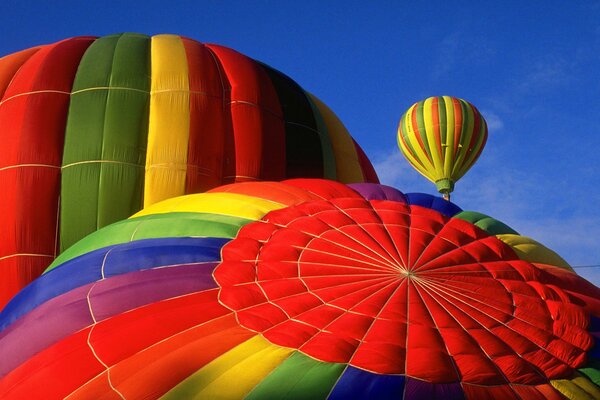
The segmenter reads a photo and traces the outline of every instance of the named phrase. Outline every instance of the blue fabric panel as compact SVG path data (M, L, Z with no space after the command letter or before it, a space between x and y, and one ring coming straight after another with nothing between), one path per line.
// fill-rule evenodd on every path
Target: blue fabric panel
M407 193L406 196L410 205L415 205L429 208L435 210L448 217L451 217L463 210L455 204L440 197L428 194L422 193Z
M333 399L401 399L404 391L405 377L401 375L385 375L372 373L350 366L348 366L332 391L328 398Z
M147 239L106 247L80 256L68 261L36 279L15 296L0 313L0 332L23 315L48 300L75 288L107 277L135 271L170 265L215 261L219 261L221 247L231 239L224 238L169 238Z

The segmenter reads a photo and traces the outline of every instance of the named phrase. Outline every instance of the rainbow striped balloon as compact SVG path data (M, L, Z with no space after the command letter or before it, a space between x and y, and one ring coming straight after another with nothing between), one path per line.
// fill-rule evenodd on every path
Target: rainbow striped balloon
M487 139L487 124L477 109L471 104L464 100L447 96L432 97L414 104L401 118L398 129L398 144L403 155L415 169L435 184L440 193L448 194L454 190L455 182L461 178L472 166L476 162L484 147Z
M228 185L206 193L175 198L150 206L135 216L97 231L63 253L50 269L13 299L0 315L0 397L4 399L103 399L202 399L206 398L293 399L528 399L599 398L599 352L593 341L600 337L600 290L575 274L557 254L489 216L464 210L440 198L423 194L404 194L390 187L373 184L344 185L333 181L300 179L281 182L251 182Z
M175 35L148 36L127 33L100 37L77 37L19 52L0 59L0 180L3 190L0 206L0 309L16 291L42 272L62 250L99 228L128 217L143 207L170 197L199 192L227 183L257 180L277 180L299 177L327 178L344 182L377 182L377 177L369 161L333 112L319 100L282 73L226 47L206 44Z

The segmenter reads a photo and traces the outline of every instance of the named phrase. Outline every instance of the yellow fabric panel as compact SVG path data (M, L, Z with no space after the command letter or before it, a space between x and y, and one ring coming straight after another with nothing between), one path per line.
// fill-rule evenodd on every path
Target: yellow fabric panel
M407 117L405 120L405 127L408 134L408 137L404 139L409 141L415 153L415 157L424 164L424 171L430 171L434 169L433 164L429 161L427 153L425 151L422 147L417 138L418 134L415 133L414 128L418 128L417 126L413 126L411 116L418 103L410 108L407 113ZM428 179L433 180L432 178L428 177Z
M452 167L454 162L454 153L455 131L454 105L451 97L447 96L443 96L444 101L445 105L446 119L446 139L445 143L442 143L444 154L444 166L443 168L444 172L443 176L451 176Z
M130 218L153 214L158 214L170 212L198 212L234 216L249 219L257 220L261 218L270 211L282 208L287 206L282 204L268 200L234 193L216 193L203 193L172 198L152 205L135 214Z
M240 399L244 397L271 372L293 353L293 349L273 345L261 336L258 335L239 345L206 365L163 396L162 399Z
M572 270L571 266L561 257L556 253L535 240L525 236L509 234L496 235L502 241L514 249L520 259L534 263L538 263L551 265L567 269Z
M474 122L474 114L471 107L467 106L463 108L463 130L460 139L461 148L459 148L458 155L453 167L452 177L457 180L464 175L469 168L469 165L465 161L468 151L469 145L473 134Z
M417 159L420 156L415 157L417 154L415 149L415 155L413 155L412 151L405 145L400 137L401 133L399 129L397 140L398 138L398 144L403 153L413 167L426 178L434 183L427 170L431 165L427 159L420 159L418 162ZM402 131L406 132L410 136L403 140L409 141L414 148L414 145L419 146L418 142L416 142L414 131L412 128L412 124L409 117L412 113L417 104L414 104L407 112L407 118L405 118L402 127ZM423 168L420 164L422 162L424 166Z
M424 126L429 148L431 153L431 157L434 165L434 170L432 172L434 180L435 181L443 178L443 166L436 142L436 128L439 129L434 124L433 113L438 113L437 109L433 110L433 99L431 97L425 100L423 110Z
M338 181L345 183L364 182L364 179L356 150L351 137L346 128L333 111L316 97L309 93L310 98L319 110L325 123L334 152L336 165L336 176Z
M184 46L179 36L173 35L158 35L151 38L151 88L149 125L144 194L144 207L165 199L185 194L190 117L188 68L187 59Z
M569 379L551 380L551 385L568 399L575 400L588 400L600 399L600 389L595 384L585 377L580 374L576 374L575 378Z

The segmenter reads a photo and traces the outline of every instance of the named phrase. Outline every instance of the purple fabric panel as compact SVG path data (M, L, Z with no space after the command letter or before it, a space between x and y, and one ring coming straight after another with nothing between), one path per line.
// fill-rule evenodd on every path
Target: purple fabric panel
M211 275L218 263L214 262L203 263L153 269L120 275L98 282L92 290L90 300L96 320L99 321L135 308L162 300L217 287L218 286Z
M88 292L96 321L100 321L144 305L179 296L218 287L211 275L218 262L210 262L152 269L123 274L82 286L49 300L22 317L0 334L0 378L32 356L68 336L94 323L88 302Z
M407 377L405 391L404 399L418 400L442 399L447 400L461 400L466 399L460 383L431 383Z
M66 294L55 298L41 305L16 321L0 334L0 378L35 354L66 336L92 324L93 320L90 314L86 296L92 284L88 284L77 288Z
M372 183L355 183L347 185L357 192L367 200L387 200L400 202L407 203L407 200L404 194L400 191L392 187L384 185Z

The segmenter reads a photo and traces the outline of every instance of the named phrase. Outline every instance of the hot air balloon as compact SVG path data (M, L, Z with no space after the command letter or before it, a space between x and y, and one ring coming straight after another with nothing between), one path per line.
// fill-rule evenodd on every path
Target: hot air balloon
M202 43L175 35L148 36L126 33L101 37L77 37L19 52L0 59L0 180L3 190L0 203L0 309L15 292L42 272L60 252L96 229L128 217L143 207L166 198L203 191L226 183L257 180L278 180L297 177L317 177L349 182L377 182L377 177L369 161L331 110L284 74L226 47Z
M487 139L487 125L483 117L473 105L464 100L448 96L432 97L414 104L408 110L401 118L399 125L397 138L399 147L402 153L411 165L419 172L435 184L437 189L444 197L449 199L450 194L454 189L455 183L474 165L482 151Z
M149 206L134 216L93 233L62 254L45 273L17 295L0 314L0 388L1 398L161 398L165 399L236 398L518 399L591 399L600 396L597 340L600 336L600 290L575 274L555 253L487 215L463 210L448 201L426 194L405 194L393 188L375 184L346 185L328 180L293 179L281 182L246 182L223 186L204 193L174 198Z

